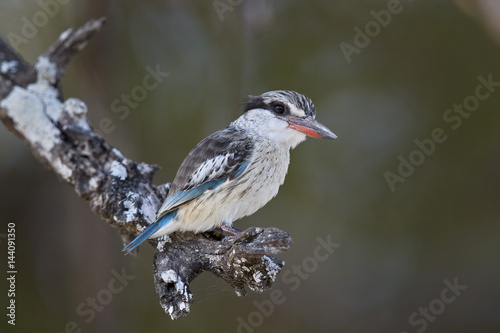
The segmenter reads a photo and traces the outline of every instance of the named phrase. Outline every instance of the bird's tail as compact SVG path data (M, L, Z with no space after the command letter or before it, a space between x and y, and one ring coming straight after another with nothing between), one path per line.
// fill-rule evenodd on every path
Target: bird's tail
M125 255L128 254L137 247L150 237L169 222L177 215L177 210L174 210L164 215L159 219L150 225L139 235L131 242L122 249L122 252L126 252Z

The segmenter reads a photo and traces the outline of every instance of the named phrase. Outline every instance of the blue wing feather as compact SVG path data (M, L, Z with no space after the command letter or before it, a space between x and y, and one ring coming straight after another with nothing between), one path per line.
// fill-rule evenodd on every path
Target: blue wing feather
M227 180L227 178L220 179L209 181L202 184L189 190L179 192L167 198L160 211L166 207L171 207L167 213L158 218L158 220L149 226L144 231L125 247L121 250L127 254L128 254L173 219L177 214L177 209L172 207L177 207L185 203L193 200L201 196L208 190L213 190Z
M180 191L167 198L159 210L159 212L167 212L180 206L199 197L204 194L208 190L212 190L219 186L227 180L227 178L222 178L220 179L208 181L191 189L183 191Z
M122 253L123 252L129 253L146 240L157 231L164 226L174 218L177 214L177 210L174 210L164 215L155 222L150 225L138 236L135 239L122 249Z
M250 158L249 158L243 162L238 168L236 173L234 174L233 178L236 178L240 176L246 168L248 165L250 161Z
M176 217L178 208L203 195L209 190L213 190L224 183L241 176L251 160L254 146L252 141L243 131L230 127L211 135L198 144L189 154L182 164L173 182L168 196L158 211L157 221L152 224L123 249L127 254L134 249Z

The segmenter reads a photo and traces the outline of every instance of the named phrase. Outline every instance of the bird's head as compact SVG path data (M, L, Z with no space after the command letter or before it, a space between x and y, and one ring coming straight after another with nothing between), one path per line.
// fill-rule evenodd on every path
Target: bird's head
M310 99L296 92L292 91L279 90L277 91L272 91L256 96L249 96L246 105L244 114L235 122L256 134L281 144L284 144L293 149L296 145L305 140L306 136L325 139L335 139L336 135L325 126L315 120L316 111L314 105Z

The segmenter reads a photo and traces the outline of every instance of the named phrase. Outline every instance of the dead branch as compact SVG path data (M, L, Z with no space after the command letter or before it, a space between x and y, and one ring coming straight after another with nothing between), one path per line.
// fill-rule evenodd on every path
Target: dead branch
M27 63L0 38L0 118L6 128L23 140L37 158L46 166L53 170L59 177L73 186L78 196L90 202L90 209L118 230L125 244L138 234L155 219L155 213L167 195L170 184L154 185L152 179L159 166L135 162L125 157L97 134L86 119L87 105L76 98L62 99L60 83L66 67L76 53L84 48L90 38L99 31L105 23L105 18L90 21L78 29L70 29L64 32L45 53L40 56L34 66ZM270 288L285 262L269 255L288 250L292 243L290 236L284 231L274 228L248 228L237 238L223 239L220 234L210 233L197 234L189 233L174 234L164 239L149 241L156 249L154 257L154 279L159 303L174 320L189 313L193 297L188 284L205 270L229 283L238 295L245 295L245 287L258 292Z

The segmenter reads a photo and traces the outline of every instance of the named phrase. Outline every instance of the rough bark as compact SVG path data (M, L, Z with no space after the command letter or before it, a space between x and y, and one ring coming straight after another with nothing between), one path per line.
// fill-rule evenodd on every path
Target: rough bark
M84 102L74 98L63 100L60 87L60 81L69 62L76 53L84 48L90 38L102 28L105 18L90 21L78 29L70 29L62 33L55 43L39 58L34 66L27 63L0 38L0 119L9 130L23 140L37 158L46 166L52 169L59 177L73 186L78 196L89 201L91 210L118 230L125 245L154 221L156 212L168 193L169 184L154 185L152 179L159 166L135 162L125 157L96 133L86 118L87 108ZM258 293L271 286L285 262L269 255L287 250L292 244L290 236L284 231L274 228L252 228L246 230L238 237L223 238L219 233L178 233L149 242L157 249L154 255L154 281L158 299L165 312L175 319L188 314L193 297L188 284L201 273L207 271L224 280L234 288L237 295L245 295L245 286Z

